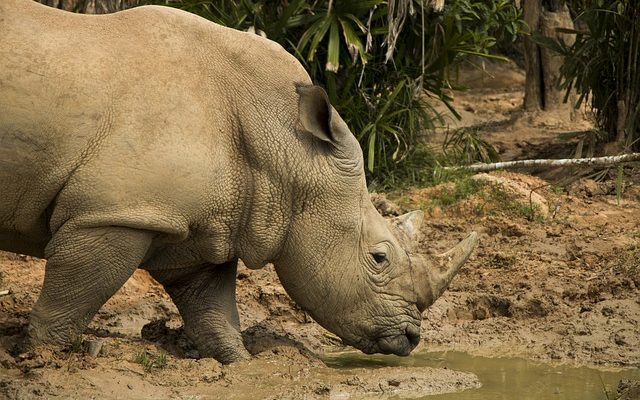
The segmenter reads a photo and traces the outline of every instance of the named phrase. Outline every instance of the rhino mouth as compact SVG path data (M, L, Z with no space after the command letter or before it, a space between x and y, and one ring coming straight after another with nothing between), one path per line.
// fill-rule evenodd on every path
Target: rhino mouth
M419 325L409 324L405 327L398 329L394 329L394 332L389 332L383 335L379 335L373 340L360 340L355 343L348 343L344 340L345 344L349 344L357 348L366 354L372 354L376 353L387 354L392 354L400 356L408 356L411 352L420 342L420 329Z
M382 337L377 340L376 345L379 353L386 354L394 354L400 356L408 356L411 352L418 344L420 341L420 328L411 325L402 333L395 335Z

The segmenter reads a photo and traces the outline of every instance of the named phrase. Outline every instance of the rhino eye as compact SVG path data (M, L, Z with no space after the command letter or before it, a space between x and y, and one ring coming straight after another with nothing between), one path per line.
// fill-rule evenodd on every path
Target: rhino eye
M377 264L381 264L387 261L387 258L385 253L381 253L379 252L377 253L372 253L372 255Z

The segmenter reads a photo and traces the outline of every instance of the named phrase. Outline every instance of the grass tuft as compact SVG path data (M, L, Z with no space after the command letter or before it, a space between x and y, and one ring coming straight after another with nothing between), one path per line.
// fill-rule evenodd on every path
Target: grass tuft
M432 205L436 206L445 207L452 205L471 196L472 195L478 193L485 185L485 183L471 178L470 176L465 176L461 178L453 181L453 186L443 188L437 197L432 200Z
M79 334L74 336L71 341L71 345L70 350L71 353L80 353L84 351L84 341L82 335Z
M538 221L542 219L542 215L540 212L539 207L535 204L529 204L516 200L513 194L510 193L500 185L495 184L491 185L491 189L487 191L485 197L490 202L498 209L508 214L510 214L527 219L529 221Z
M143 350L136 354L132 362L139 364L143 367L146 372L151 372L154 368L158 369L162 369L166 367L167 363L167 358L166 354L161 352L159 355L154 355L153 353Z

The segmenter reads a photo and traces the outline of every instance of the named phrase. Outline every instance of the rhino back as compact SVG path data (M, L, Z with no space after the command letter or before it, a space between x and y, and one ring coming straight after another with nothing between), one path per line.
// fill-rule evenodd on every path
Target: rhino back
M241 219L244 195L251 189L246 179L247 160L239 120L246 125L263 127L265 119L292 105L289 98L280 101L275 93L295 91L292 82L309 80L301 66L279 46L257 36L224 28L187 13L163 7L142 7L111 15L85 16L54 10L28 0L3 0L0 10L0 144L0 248L15 250L23 242L37 243L34 254L62 224L71 219L157 230L184 238L190 226L207 221L213 231L218 226L227 230ZM255 108L257 104L273 104L275 108L260 115L245 117L239 110Z

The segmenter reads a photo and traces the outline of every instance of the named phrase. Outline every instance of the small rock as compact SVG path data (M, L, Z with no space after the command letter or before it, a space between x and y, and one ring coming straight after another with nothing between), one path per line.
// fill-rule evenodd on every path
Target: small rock
M92 357L97 357L100 352L102 349L103 344L103 340L88 340L84 342L84 351L89 355Z
M602 315L606 317L610 317L614 314L614 310L611 308L607 306L604 306L601 311Z
M358 376L355 376L351 377L342 382L343 383L350 386L359 386L363 384L363 383L360 377Z
M237 279L239 280L243 280L248 278L249 276L246 272L242 271L237 274Z
M562 230L559 228L547 228L546 232L545 232L547 237L550 238L558 237L562 236Z
M587 305L582 305L579 311L579 313L583 313L592 311L592 307L591 307Z
M598 185L595 181L590 179L586 179L582 184L582 189L587 197L592 197L596 195L597 195L599 190Z
M331 390L331 386L326 384L320 384L319 386L315 388L314 393L318 395L327 395L329 394Z
M46 364L45 359L41 355L37 354L30 353L24 354L24 353L18 356L18 365L23 373L27 373L34 369L43 368Z
M627 344L627 343L625 340L624 336L620 335L619 333L615 333L613 336L613 340L615 344L619 346L623 346Z

